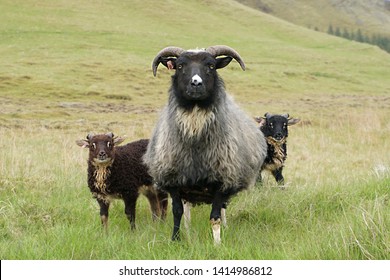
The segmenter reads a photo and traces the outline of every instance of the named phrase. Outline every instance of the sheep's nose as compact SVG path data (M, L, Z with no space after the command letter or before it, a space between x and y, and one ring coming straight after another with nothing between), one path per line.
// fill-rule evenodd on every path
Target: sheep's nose
M99 153L99 157L102 157L106 156L106 152L104 151L100 151Z
M283 138L283 134L279 132L275 134L275 138L278 140L282 139Z
M202 78L197 74L193 76L191 80L191 85L194 86L198 86L202 85Z

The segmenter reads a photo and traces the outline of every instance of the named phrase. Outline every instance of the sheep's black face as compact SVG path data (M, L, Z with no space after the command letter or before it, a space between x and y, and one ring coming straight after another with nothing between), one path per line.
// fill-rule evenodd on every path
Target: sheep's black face
M190 101L203 101L209 99L213 92L215 87L214 85L217 78L216 67L216 59L208 53L200 51L202 52L187 52L176 59L176 70L175 77L177 93L183 99Z
M176 59L168 59L162 63L171 69L176 69L175 75L173 77L173 91L180 105L186 107L191 107L195 105L202 107L206 107L213 103L218 93L217 88L223 86L223 82L218 75L216 69L222 68L228 65L231 61L233 57L224 57L216 58L210 54L204 51L187 51L181 55Z
M90 158L97 164L104 164L108 163L112 161L114 156L114 142L113 138L109 135L103 134L105 135L98 135L94 136L90 139L89 140L89 144Z
M263 132L265 137L271 137L275 140L277 141L281 141L288 137L288 120L286 117L279 115L275 115L270 117L266 117L265 121L261 126L260 128L262 132Z

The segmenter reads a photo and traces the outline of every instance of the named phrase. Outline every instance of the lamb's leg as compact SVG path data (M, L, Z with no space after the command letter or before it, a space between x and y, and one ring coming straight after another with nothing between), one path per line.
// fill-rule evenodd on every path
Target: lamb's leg
M215 244L220 244L221 242L220 232L221 216L221 211L222 207L226 202L223 198L223 194L219 191L217 191L213 200L212 205L212 210L210 216L210 220L212 227L213 235Z
M181 219L183 214L183 206L182 201L180 196L176 190L175 190L170 192L170 193L172 200L172 208L174 223L173 233L172 236L172 240L180 240L180 236L179 235Z
M282 189L284 189L283 184L284 186L284 178L282 174L282 168L278 168L280 169L273 170L272 173L275 178L275 179L279 186L281 186Z
M135 228L135 220L136 206L137 196L133 197L128 197L124 198L125 208L125 213L130 223L131 230L134 230Z
M157 220L161 213L159 202L156 192L152 190L146 190L143 194L146 196L149 202L152 214L152 218L154 221Z
M106 233L108 232L108 225L109 207L110 203L108 201L101 199L97 199L97 201L100 207L100 214L101 222Z

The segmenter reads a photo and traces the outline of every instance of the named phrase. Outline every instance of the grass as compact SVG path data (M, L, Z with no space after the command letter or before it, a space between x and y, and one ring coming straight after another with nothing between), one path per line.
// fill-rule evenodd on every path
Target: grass
M0 67L0 149L2 153L0 165L0 259L386 259L390 258L389 211L390 164L388 153L390 149L388 115L390 107L389 56L378 48L331 37L286 23L231 1L148 1L87 1L5 1L0 4L0 53L2 60ZM150 67L154 55L166 45L176 45L186 48L201 47L216 44L228 44L239 51L247 65L247 71L241 71L235 62L220 71L228 90L245 111L254 116L270 112L287 112L302 119L301 124L290 128L289 155L285 171L287 190L281 191L266 173L265 184L236 196L228 207L228 228L223 230L223 243L219 248L213 245L208 219L210 207L206 205L193 208L191 231L183 234L182 242L171 242L172 218L169 210L167 222L152 222L146 199L140 198L137 209L137 231L130 232L122 203L118 200L110 210L109 235L104 235L101 229L97 203L92 198L86 185L86 151L76 146L75 140L82 138L90 131L127 135L129 141L150 136L160 109L166 102L170 78L167 70L160 67L157 77L153 77ZM174 11L183 11L179 16Z

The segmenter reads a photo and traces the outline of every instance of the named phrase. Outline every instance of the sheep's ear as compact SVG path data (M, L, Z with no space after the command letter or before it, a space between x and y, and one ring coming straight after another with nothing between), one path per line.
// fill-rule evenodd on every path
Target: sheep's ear
M113 143L114 141L114 145L118 145L122 143L126 138L124 137L115 137Z
M77 145L83 148L89 148L89 143L88 141L83 139L84 140L77 140L76 143Z
M163 58L161 59L161 63L167 68L168 68L169 70L176 69L176 58L172 57L170 58Z
M262 117L257 117L259 116L255 117L255 121L259 123L259 127L261 127L265 125L266 121L266 119Z
M296 124L300 121L300 119L292 118L290 119L288 119L288 126L290 126Z
M221 57L216 59L216 69L224 68L225 67L231 62L233 58L229 56L225 57Z

